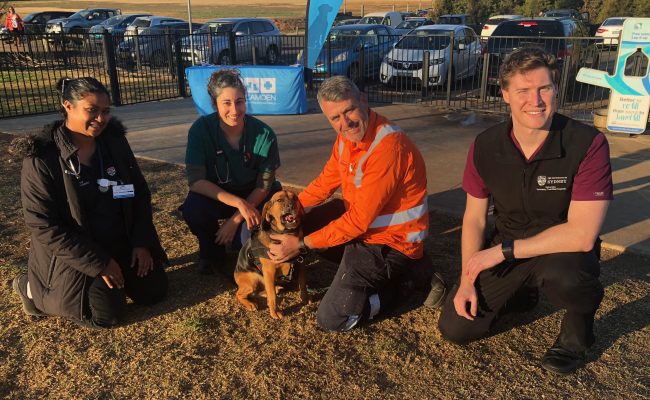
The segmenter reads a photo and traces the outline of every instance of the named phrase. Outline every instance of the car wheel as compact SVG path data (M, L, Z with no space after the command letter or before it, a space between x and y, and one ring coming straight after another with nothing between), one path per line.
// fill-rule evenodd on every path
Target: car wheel
M217 60L217 64L222 65L230 65L232 64L230 54L231 53L227 50L223 50L219 55Z
M277 48L278 47L272 46L267 49L266 54L266 59L268 64L270 65L274 65L278 62L279 58L279 52Z

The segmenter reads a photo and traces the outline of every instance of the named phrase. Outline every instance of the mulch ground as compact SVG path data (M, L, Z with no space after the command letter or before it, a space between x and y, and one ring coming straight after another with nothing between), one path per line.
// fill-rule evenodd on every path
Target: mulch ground
M601 277L606 293L595 322L598 341L589 352L585 368L565 378L553 375L539 368L539 359L555 339L563 312L544 301L529 315L512 314L499 323L494 336L461 348L443 341L437 328L438 312L419 307L411 298L388 317L345 334L324 333L317 328L315 317L318 304L336 268L323 262L310 267L308 275L313 301L303 307L295 290L282 293L280 306L285 312L284 320L273 321L264 308L254 313L243 310L234 299L235 286L226 276L200 276L197 271L197 244L176 210L187 192L182 169L168 164L141 160L141 165L152 191L155 222L172 264L168 271L170 283L169 295L162 303L148 308L129 304L126 320L120 327L106 331L85 330L62 318L31 319L23 314L18 297L11 291L10 280L26 267L29 238L22 220L19 185L20 163L11 161L6 150L11 137L0 133L0 283L0 332L0 397L11 399L46 398L75 399L109 399L246 398L279 399L295 398L368 399L590 398L641 399L650 397L650 264L648 258L605 251ZM458 279L459 261L460 220L432 212L430 236L426 243L428 254L450 283Z

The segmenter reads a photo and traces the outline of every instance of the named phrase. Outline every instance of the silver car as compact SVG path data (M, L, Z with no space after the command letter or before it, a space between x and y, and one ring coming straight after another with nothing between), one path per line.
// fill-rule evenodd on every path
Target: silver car
M233 63L230 48L230 34L234 32L236 63L252 61L254 52L256 57L263 58L267 64L273 65L278 62L281 52L281 33L275 24L270 20L261 18L219 18L208 21L198 30L193 33L193 49L190 45L190 37L182 39L181 50L185 63L192 63L192 54L195 64L220 64L227 65Z
M395 83L409 80L417 82L427 86L438 86L446 83L449 70L451 67L451 78L452 82L458 79L476 76L478 69L478 63L481 53L481 46L479 38L471 28L463 25L429 25L416 28L397 42L392 50L385 56L380 69L380 79L383 84ZM423 74L423 62L425 51L429 53L429 61L428 82L422 82ZM454 36L453 50L451 44L451 36L452 32ZM453 63L449 62L453 57Z

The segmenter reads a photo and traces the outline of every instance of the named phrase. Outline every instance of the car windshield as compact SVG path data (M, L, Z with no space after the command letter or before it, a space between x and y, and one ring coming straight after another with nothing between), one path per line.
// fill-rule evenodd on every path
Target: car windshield
M100 25L110 26L115 25L117 25L123 21L128 17L123 15L122 15L118 15L110 18L102 22Z
M337 29L331 31L329 38L330 38L330 46L333 48L352 48L357 39L358 36L364 34L361 30L355 29Z
M149 27L151 24L151 20L149 19L136 18L132 24L130 25L137 27Z
M91 10L81 10L71 15L69 18L73 19L78 18L86 19L91 13Z
M446 30L416 30L401 39L395 46L396 48L405 49L419 49L440 50L449 46L450 42L450 31Z
M416 20L415 21L411 20L406 20L408 21L404 21L397 26L397 29L413 29L418 27L422 25L424 21L420 21Z
M572 15L568 12L548 12L544 13L545 18L546 17L556 17L554 18L561 17L569 17Z
M384 18L383 16L366 16L368 17L364 17L358 22L361 24L381 24Z
M611 18L604 21L603 26L622 26L625 20L625 18Z
M22 19L24 23L25 22L31 22L31 21L36 15L36 13L33 13L26 16Z
M554 21L522 21L520 22L505 23L498 25L492 36L514 36L537 37L564 37L561 23Z
M457 25L462 23L462 21L460 17L452 17L446 16L448 17L440 17L437 19L437 23L440 24L448 24Z
M212 23L207 23L201 26L197 32L198 33L208 33L212 29L216 33L232 32L234 24L232 23L226 23L210 22Z

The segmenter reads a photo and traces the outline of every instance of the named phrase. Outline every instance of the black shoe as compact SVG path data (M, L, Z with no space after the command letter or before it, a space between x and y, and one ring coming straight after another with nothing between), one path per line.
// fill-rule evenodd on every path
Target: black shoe
M442 277L439 273L435 272L434 273L431 279L431 287L427 297L424 302L423 305L428 308L435 309L441 307L444 302L447 292L447 288L444 281Z
M522 287L509 299L507 300L500 313L502 315L510 313L521 313L530 311L539 303L539 291L537 287Z
M27 275L23 273L15 277L12 283L12 287L15 293L18 294L21 299L23 305L23 309L24 313L30 316L39 317L44 317L48 315L39 310L35 305L32 299L27 296Z
M558 374L563 375L569 374L581 367L584 361L585 353L583 352L576 352L565 349L559 344L556 342L545 354L540 365L548 371Z
M212 275L215 273L216 267L215 262L211 261L212 260L201 259L199 262L199 267L198 265L199 273L202 275Z

